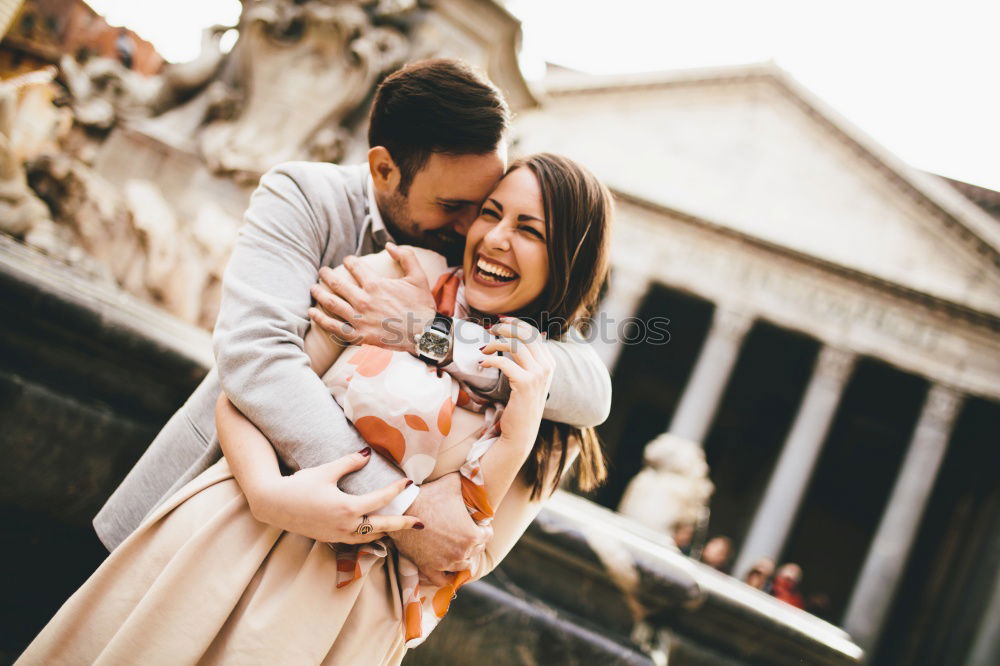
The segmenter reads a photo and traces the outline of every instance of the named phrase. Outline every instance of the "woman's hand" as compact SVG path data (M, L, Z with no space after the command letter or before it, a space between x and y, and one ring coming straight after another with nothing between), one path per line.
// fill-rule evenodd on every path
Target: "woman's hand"
M323 542L352 544L372 541L398 530L423 527L415 516L368 516L374 530L363 536L355 532L366 514L370 514L385 506L410 484L410 480L403 479L381 489L362 495L345 494L336 484L341 477L363 467L370 458L371 449L367 447L360 452L348 455L318 467L303 469L289 476L279 476L264 482L247 495L253 515L262 522Z
M503 338L493 341L482 348L483 353L503 352L504 356L491 356L481 361L481 366L498 368L508 379L511 389L510 398L501 417L501 440L519 444L530 449L536 440L552 379L555 363L540 332L522 320L510 317L502 317L500 322L491 328L490 332Z

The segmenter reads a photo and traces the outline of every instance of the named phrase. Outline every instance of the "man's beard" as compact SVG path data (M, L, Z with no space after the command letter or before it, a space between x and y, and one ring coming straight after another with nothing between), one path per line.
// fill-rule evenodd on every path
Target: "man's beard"
M398 244L409 244L435 251L445 256L448 266L460 265L464 257L465 238L449 227L428 231L422 230L418 223L410 218L406 199L397 191L379 203L381 216L388 231Z

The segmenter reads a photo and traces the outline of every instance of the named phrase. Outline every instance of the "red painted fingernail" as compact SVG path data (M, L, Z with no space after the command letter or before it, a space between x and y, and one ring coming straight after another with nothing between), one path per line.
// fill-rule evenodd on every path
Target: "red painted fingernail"
M408 488L411 484L412 486L413 480L409 478L404 486L404 488Z
M363 456L368 456L370 455L371 451L370 447L366 447L357 452L359 453Z
M415 529L424 529L424 524L420 522L418 522L413 525L414 530Z
M480 351L483 351L487 345L484 345L479 348Z

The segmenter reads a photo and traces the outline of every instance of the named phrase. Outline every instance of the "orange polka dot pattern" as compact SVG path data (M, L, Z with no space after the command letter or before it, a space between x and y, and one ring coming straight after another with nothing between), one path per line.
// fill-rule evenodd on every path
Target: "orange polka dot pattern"
M484 426L460 470L463 499L472 518L481 525L489 524L495 514L487 495L480 460L499 435L499 420L503 406L483 402L448 374L440 373L408 353L392 351L368 344L346 348L323 379L334 397L362 436L379 454L394 461L414 483L420 483L433 471L440 446L451 430L455 407L485 412ZM458 589L472 578L473 571L455 572L448 584L426 590L421 588L417 567L400 555L397 570L407 647L414 647L422 642L446 613ZM337 587L348 585L366 575L374 563L389 553L385 539L361 545L331 544L337 555ZM440 276L432 290L439 313L461 317L467 316L460 269L451 269Z

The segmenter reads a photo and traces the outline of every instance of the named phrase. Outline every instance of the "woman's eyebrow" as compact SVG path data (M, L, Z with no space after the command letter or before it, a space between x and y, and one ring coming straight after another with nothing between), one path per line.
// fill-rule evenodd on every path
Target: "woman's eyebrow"
M540 222L544 222L545 221L537 217L525 214L518 215L518 221L527 221L532 220ZM498 207L500 213L503 213L503 206L500 202L493 198L488 199L497 209Z

